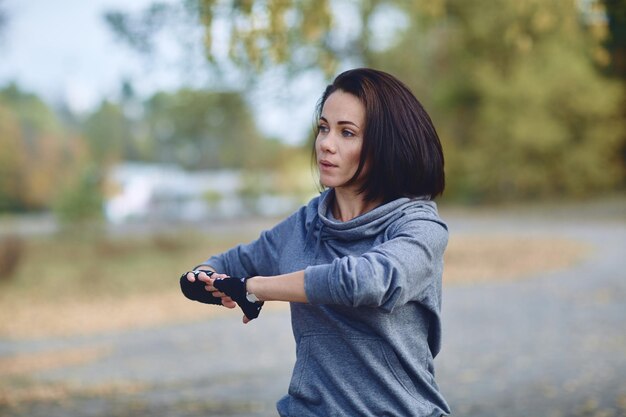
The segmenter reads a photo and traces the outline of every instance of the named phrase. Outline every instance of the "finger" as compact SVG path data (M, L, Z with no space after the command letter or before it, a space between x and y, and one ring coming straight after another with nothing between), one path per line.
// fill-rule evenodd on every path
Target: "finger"
M203 271L202 271L198 273L198 276L202 281L206 281L209 277L210 276Z
M190 282L195 282L195 277L193 272L188 272L186 275L187 280Z
M204 288L208 290L206 291L211 291L213 296L215 297L222 298L226 297L226 294L215 289L209 289L208 285Z
M248 319L248 317L244 315L243 318L243 324L246 324L250 322L252 320Z
M236 307L238 307L237 306L236 302L232 301L224 301L227 299L222 299L222 305L227 308L232 309Z
M202 272L198 274L198 279L203 282L208 283L212 285L212 280L209 276Z

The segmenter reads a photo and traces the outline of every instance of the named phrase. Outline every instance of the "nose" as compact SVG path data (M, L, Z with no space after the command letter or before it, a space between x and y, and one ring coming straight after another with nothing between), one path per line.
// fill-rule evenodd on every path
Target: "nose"
M336 145L333 138L331 134L328 134L324 135L319 135L317 139L319 147L319 149L323 152L331 153L332 154L336 152Z

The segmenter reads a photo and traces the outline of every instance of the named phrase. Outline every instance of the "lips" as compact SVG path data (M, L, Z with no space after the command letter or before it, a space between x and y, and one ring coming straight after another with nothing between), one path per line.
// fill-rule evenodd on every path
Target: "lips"
M330 162L326 160L320 160L319 163L320 166L324 168L333 168L338 166Z

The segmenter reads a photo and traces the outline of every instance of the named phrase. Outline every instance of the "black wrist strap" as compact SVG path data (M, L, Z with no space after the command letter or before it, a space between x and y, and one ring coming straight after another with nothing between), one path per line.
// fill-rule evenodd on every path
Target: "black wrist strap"
M246 317L251 320L258 317L263 306L263 302L254 303L249 301L246 296L247 295L246 288L246 282L250 277L244 278L230 278L216 279L213 284L215 288L216 288L227 295L238 304Z

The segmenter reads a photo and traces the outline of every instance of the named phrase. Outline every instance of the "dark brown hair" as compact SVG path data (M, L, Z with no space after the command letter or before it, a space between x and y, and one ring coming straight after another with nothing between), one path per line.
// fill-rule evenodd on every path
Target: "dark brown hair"
M368 201L381 200L385 203L400 197L412 197L425 196L432 199L443 193L445 186L444 159L441 144L431 119L421 104L406 85L388 73L368 68L360 68L344 72L337 76L332 84L328 85L318 103L316 112L317 120L321 117L323 106L330 95L338 90L354 95L361 101L365 108L365 127L363 135L363 145L357 170L350 182L357 181L367 160L369 169L364 173L363 182L360 190Z

